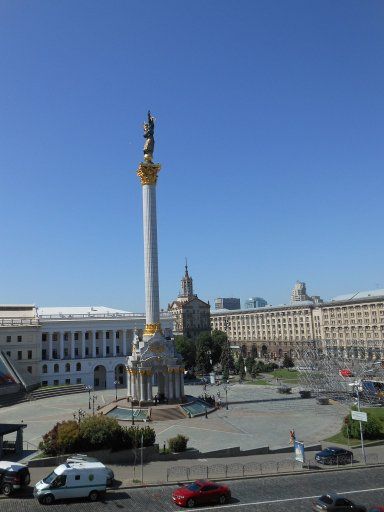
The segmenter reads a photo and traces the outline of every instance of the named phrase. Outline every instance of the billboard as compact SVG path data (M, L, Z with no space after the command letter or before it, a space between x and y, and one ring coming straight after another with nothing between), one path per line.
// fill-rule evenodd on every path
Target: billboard
M297 441L295 441L294 444L294 449L295 459L296 461L304 463L305 461L305 456L304 443Z

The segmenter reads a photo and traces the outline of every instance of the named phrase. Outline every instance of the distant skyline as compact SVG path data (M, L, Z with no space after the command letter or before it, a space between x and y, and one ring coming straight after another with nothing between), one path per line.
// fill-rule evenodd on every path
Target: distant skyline
M0 60L1 64L0 99L1 254L0 265L0 303L34 303L40 306L102 305L131 311L144 312L144 288L141 186L135 172L142 157L142 125L149 107L156 119L155 160L163 165L157 187L160 299L162 309L177 296L186 256L197 296L214 304L215 297L239 297L242 303L251 296L262 296L270 304L288 303L295 280L306 281L308 294L328 299L337 295L384 287L383 265L384 113L384 5L383 1L332 0L213 0L206 2L100 0L19 2L3 0L0 5Z

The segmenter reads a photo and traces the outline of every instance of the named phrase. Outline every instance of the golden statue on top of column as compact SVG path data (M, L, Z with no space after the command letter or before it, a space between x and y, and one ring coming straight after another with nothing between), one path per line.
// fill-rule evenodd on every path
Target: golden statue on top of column
M154 137L154 122L155 120L148 109L148 121L143 125L144 131L144 135L143 135L146 140L143 151L144 153L144 160L147 162L153 162L153 155L155 142Z

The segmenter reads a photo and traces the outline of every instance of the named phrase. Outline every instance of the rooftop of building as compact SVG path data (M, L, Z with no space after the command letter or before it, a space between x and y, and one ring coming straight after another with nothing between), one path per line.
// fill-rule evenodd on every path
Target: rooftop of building
M333 298L332 298L330 302L350 301L357 300L366 299L370 298L370 299L378 297L384 297L384 289L382 288L383 289L378 289L366 291L356 292L351 293L337 296Z

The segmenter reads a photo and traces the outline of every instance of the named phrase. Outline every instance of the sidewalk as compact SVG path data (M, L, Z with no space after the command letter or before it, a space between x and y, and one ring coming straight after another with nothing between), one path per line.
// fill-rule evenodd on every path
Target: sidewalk
M172 477L169 482L186 481L186 468L190 469L191 473L196 478L207 478L206 467L211 468L208 477L219 480L225 477L224 466L228 466L231 478L242 477L243 473L240 466L246 465L251 468L254 464L254 473L247 473L247 476L257 476L261 474L267 474L275 475L279 472L288 472L301 470L301 463L294 463L293 449L292 453L255 455L248 456L219 458L206 458L171 461L156 461L145 463L143 467L143 484L162 484L167 483L167 473L171 471ZM135 484L141 483L140 453L138 455L136 466L130 465L107 465L114 471L116 480L120 487L130 487ZM366 447L367 463L384 463L384 446ZM56 466L51 467L36 467L30 468L32 485L49 474ZM314 464L315 451L306 452L306 460L320 471L323 467ZM352 449L356 463L361 462L362 458L361 448ZM256 465L262 466L259 471ZM328 470L330 466L325 466Z

